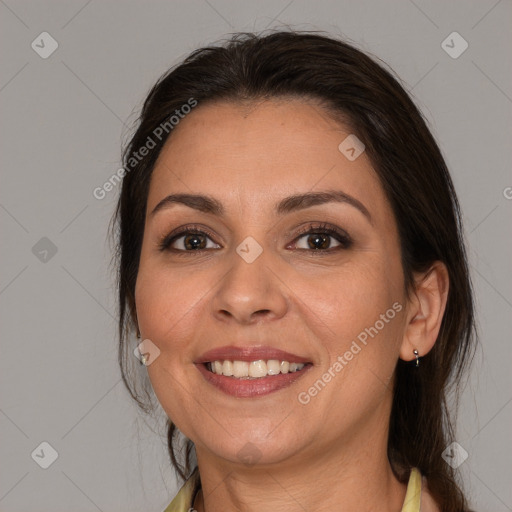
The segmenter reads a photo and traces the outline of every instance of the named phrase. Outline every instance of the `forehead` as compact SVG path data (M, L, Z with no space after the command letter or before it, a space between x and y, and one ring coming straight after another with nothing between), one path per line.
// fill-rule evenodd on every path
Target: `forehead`
M351 162L338 147L351 133L350 128L333 120L322 107L312 101L289 99L243 103L221 102L198 105L172 132L160 154L153 172L148 200L148 211L169 193L203 193L217 197L229 207L230 201L236 201L238 212L241 204L261 207L286 195L318 190L341 189L377 211L388 208L377 176L365 152Z

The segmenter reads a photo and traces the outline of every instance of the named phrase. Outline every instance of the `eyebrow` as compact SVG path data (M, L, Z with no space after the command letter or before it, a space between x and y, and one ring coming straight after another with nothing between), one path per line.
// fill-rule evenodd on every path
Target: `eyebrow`
M287 197L278 202L275 207L275 211L278 215L282 215L315 206L333 202L348 204L359 210L373 225L372 218L367 208L359 200L348 194L339 190L328 190L319 192L309 192L302 194L298 194ZM171 194L160 201L149 215L153 216L158 212L171 207L174 204L181 204L205 213L221 216L225 215L225 210L221 202L211 196L192 194Z

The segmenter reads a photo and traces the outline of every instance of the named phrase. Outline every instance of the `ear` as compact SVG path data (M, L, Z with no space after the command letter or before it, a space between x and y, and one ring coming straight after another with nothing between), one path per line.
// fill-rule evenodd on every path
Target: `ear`
M418 351L420 357L426 355L433 347L437 339L446 306L449 288L449 275L445 264L437 260L427 272L415 276L415 288L407 308L405 330L400 351L400 358L407 361L415 359L414 349Z

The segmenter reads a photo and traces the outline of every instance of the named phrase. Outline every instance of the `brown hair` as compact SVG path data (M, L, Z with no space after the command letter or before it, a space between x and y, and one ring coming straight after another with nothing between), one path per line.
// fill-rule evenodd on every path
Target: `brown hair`
M136 131L124 150L123 161L126 172L114 219L116 223L119 308L119 362L124 383L134 400L148 413L151 408L142 393L149 399L148 380L140 391L133 373L133 345L129 345L129 336L137 328L134 294L144 229L146 203L152 171L160 151L172 131L168 130L159 140L153 130L193 98L200 106L206 102L258 100L280 97L312 98L318 100L335 119L342 120L363 143L392 208L399 231L402 263L407 295L413 292L413 272L426 272L435 261L443 261L448 269L450 285L446 308L438 338L432 350L422 358L419 370L401 360L397 361L388 445L388 457L399 479L404 482L411 467L417 467L427 477L431 494L444 512L461 512L467 505L454 471L442 458L441 453L453 439L453 419L446 404L452 390L458 398L461 377L472 359L476 339L472 288L465 251L460 210L453 184L443 157L419 110L399 82L383 65L346 42L312 32L281 31L263 35L239 32L222 44L198 49L160 78L145 100ZM191 474L190 459L193 443L186 439L184 463L178 462L176 447L179 431L168 418L168 449L172 464L184 480ZM133 153L146 144L150 136L156 146L143 158L133 160Z

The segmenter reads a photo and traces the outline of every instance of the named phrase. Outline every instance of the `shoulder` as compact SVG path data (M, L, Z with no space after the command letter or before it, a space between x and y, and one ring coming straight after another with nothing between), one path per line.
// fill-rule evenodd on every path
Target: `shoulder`
M434 499L430 493L426 485L422 488L421 497L421 512L441 512L441 510L438 506ZM425 478L423 482L426 482Z
M422 481L421 506L421 512L441 512L440 508L432 497L429 491L427 479L423 476Z
M421 512L442 512L440 508L435 501L429 491L428 486L428 482L426 477L422 477L422 482L421 505L421 509L420 507ZM476 512L478 511L468 509L464 512Z
M190 476L185 482L173 500L163 512L188 512L193 506L195 496L200 487L200 479L197 466Z

